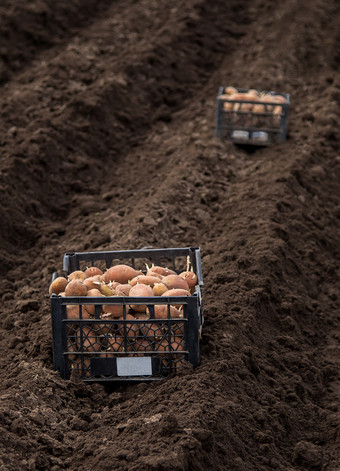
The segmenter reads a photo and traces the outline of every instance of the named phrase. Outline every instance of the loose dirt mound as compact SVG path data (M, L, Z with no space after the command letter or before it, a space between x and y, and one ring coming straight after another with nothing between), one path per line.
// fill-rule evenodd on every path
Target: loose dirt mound
M27 3L5 0L0 7L0 109L1 279L0 283L1 307L1 470L9 470L239 470L337 470L340 462L337 454L339 393L340 217L339 186L340 177L339 134L339 8L336 2L323 0L274 2L270 0L168 2L164 0L66 1L35 0ZM200 246L203 258L205 322L201 347L202 365L157 383L110 387L63 380L53 369L48 287L53 270L61 271L62 256L65 251L135 249L148 245L156 248ZM280 91L291 95L288 141L272 148L247 149L214 139L215 98L220 84Z

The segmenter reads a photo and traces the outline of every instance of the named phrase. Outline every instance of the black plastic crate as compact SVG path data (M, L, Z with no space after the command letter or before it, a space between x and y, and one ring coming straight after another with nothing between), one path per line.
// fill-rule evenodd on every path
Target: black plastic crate
M122 262L145 272L147 263L174 269L177 273L186 270L188 260L198 279L194 293L189 296L167 297L163 296L141 297L122 296L106 297L65 297L53 294L50 299L51 303L54 366L64 379L69 379L73 371L79 374L84 381L141 381L161 379L176 371L186 362L190 362L194 367L200 364L199 346L203 323L202 289L203 285L200 252L200 248L185 248L151 249L147 248L138 250L99 252L65 253L63 267L66 275L89 266L97 266L104 269ZM123 311L122 319L104 319L101 313L103 305L118 305ZM150 315L148 319L129 319L130 305L147 305ZM154 309L155 305L166 305L167 319L154 319ZM181 318L170 318L170 305L181 305ZM83 318L82 306L94 306L94 315L90 318ZM67 317L67 306L78 306L76 317L71 319ZM59 275L54 273L52 280Z
M254 99L234 99L225 93L227 89L233 87L220 87L217 100L215 136L224 139L240 144L267 146L279 143L285 140L287 135L288 114L290 102L290 98L289 94L284 94L271 91L261 91L257 90L258 96L254 95ZM247 94L252 90L236 88L238 94ZM279 97L284 97L285 103L279 103L275 101Z

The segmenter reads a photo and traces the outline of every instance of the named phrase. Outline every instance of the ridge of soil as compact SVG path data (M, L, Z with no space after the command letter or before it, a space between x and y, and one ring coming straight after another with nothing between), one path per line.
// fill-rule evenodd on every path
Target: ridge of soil
M133 470L337 471L339 467L339 400L340 208L339 103L340 99L338 3L324 0L275 2L271 0L223 1L190 0L184 3L149 0L56 2L36 0L27 4L6 0L0 8L0 99L0 146L1 241L0 294L1 363L0 470ZM201 365L156 383L114 386L88 385L74 378L65 382L53 368L51 325L48 289L53 271L61 271L62 255L68 251L135 249L147 246L158 248L201 246L204 283L203 295L205 320L201 345ZM213 138L217 90L223 84L289 93L291 97L288 140L274 147L251 149Z

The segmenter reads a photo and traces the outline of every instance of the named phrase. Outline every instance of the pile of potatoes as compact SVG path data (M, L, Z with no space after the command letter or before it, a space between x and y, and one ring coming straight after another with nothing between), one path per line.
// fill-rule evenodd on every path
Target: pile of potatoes
M139 356L146 352L165 352L183 350L184 346L184 322L171 323L170 333L166 319L183 319L183 306L163 304L153 306L155 322L129 322L137 319L141 321L150 319L150 313L148 307L142 303L106 304L104 298L99 315L103 322L93 322L78 324L68 323L68 351L72 352L68 356L73 368L82 368L82 361L85 368L89 368L90 360L88 356L80 362L78 353L96 352L96 356L108 357L113 356L118 352L124 352L128 355ZM144 273L127 265L122 264L113 266L104 272L100 268L93 266L88 268L84 271L76 270L67 277L58 277L50 284L49 293L65 297L125 297L140 298L158 296L190 296L195 290L197 283L197 276L187 265L187 269L179 274L168 268L153 265ZM70 304L66 306L66 316L68 320L95 319L95 305L91 303L89 298L89 304L81 305L74 305ZM165 365L168 359L164 359Z
M239 92L235 87L225 87L223 94L219 95L219 99L238 100L234 103L230 102L223 102L223 110L232 114L234 119L241 119L240 114L234 114L231 112L245 112L253 117L252 122L250 122L249 117L247 123L259 126L270 126L279 127L283 110L281 105L287 103L287 99L283 95L277 94L272 94L252 89L246 92ZM241 103L246 101L252 101L258 103Z

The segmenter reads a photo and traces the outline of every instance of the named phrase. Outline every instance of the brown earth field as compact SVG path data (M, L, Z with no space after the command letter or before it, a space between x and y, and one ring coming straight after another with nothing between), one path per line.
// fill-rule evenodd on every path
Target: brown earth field
M70 470L255 471L340 471L339 395L340 233L339 74L340 3L335 0L185 0L60 0L0 1L0 221L0 318L1 338L0 471ZM53 366L51 319L48 289L53 271L61 272L64 252L139 249L143 247L201 247L205 320L200 347L201 364L159 381L109 385L62 379ZM214 137L217 92L222 84L291 94L287 141L270 147L246 148Z

